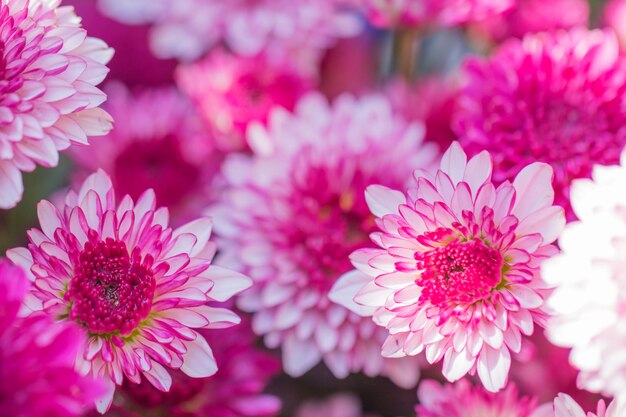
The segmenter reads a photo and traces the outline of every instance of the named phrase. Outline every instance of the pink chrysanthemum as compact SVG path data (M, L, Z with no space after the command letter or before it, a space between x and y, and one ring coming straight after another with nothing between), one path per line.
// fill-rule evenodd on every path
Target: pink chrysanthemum
M87 339L77 359L77 369L82 373L106 378L108 391L97 404L99 410L107 410L116 386L126 380L139 384L142 375L159 390L167 391L172 383L166 367L177 369L192 377L211 376L217 369L211 350L205 339L194 328L226 328L239 322L238 316L227 309L206 306L207 301L224 301L250 285L249 279L237 273L210 264L216 247L208 240L211 229L211 219L202 218L173 230L168 225L168 209L156 207L154 191L148 190L135 202L127 195L117 204L110 177L101 170L86 179L78 193L70 190L61 211L44 199L38 206L38 215L41 229L31 229L28 233L30 242L27 248L16 248L8 251L6 256L30 272L34 287L26 300L26 307L34 312L41 311L58 320L75 322L82 326Z
M99 0L100 7L105 14L129 24L152 23L151 47L155 55L166 58L174 57L187 61L196 59L222 41L235 53L246 56L252 56L264 51L290 50L296 54L305 49L322 51L333 43L336 38L354 34L359 28L358 21L338 9L338 0L142 0Z
M574 212L580 221L569 224L559 241L562 253L542 266L545 279L556 288L548 302L556 316L548 323L547 332L548 339L557 345L573 348L569 361L581 371L578 381L579 386L588 390L621 397L626 401L626 359L623 354L623 345L626 340L626 320L624 313L626 306L626 222L624 216L626 201L623 190L626 185L626 151L621 156L622 166L595 166L592 180L584 179L573 182L571 200Z
M57 417L78 417L93 406L93 401L102 393L102 383L88 378L81 377L74 369L75 358L84 341L80 331L74 326L68 323L55 323L47 316L39 316L24 318L17 317L20 306L29 289L30 285L23 270L0 259L0 415L15 417L32 417L36 416Z
M522 40L513 39L506 43L488 60L472 59L466 65L467 85L458 100L460 108L457 115L456 128L462 142L471 155L487 148L494 158L494 178L497 182L512 178L526 165L536 160L551 164L555 172L554 183L557 204L565 207L569 220L573 219L569 201L569 186L573 178L589 177L593 163L616 163L622 148L626 143L626 107L622 104L626 98L626 66L623 59L619 57L616 39L611 32L581 30L528 35Z
M492 162L488 152L482 152L468 161L460 146L455 141L443 157L439 171L433 174L418 170L415 174L415 185L407 195L380 185L367 187L366 199L381 231L370 236L380 249L360 249L351 255L352 264L358 269L345 274L333 288L332 298L357 312L372 311L374 322L390 331L381 353L386 357L413 356L425 351L429 363L443 361L443 375L452 382L476 371L487 390L496 391L505 386L510 366L510 352L520 352L522 335L532 335L535 323L542 324L545 317L544 296L547 286L539 275L539 265L542 260L555 254L558 250L551 243L557 238L565 222L562 208L553 206L552 171L548 164L536 163L523 169L513 183L505 182L497 188L491 182Z
M421 24L430 24L448 26L452 26L474 21L479 21L500 14L511 8L515 0L352 0L352 2L365 8L370 20L374 25L383 27L396 26L411 26Z
M291 111L300 97L312 87L312 80L296 69L285 59L281 65L272 62L262 55L250 58L236 56L219 49L214 51L205 59L199 62L179 68L177 79L179 85L196 103L202 117L214 131L219 147L226 150L239 150L246 147L245 137L246 129L251 122L266 122L271 109L277 105Z
M372 322L332 303L327 294L335 280L350 268L348 253L366 245L373 223L363 197L364 188L375 180L394 186L403 186L412 166L428 166L435 156L435 148L422 144L422 128L393 115L389 103L382 97L370 96L357 100L348 95L340 96L331 106L321 95L311 94L300 101L292 115L278 108L271 115L267 129L257 124L250 132L249 138L256 157L234 156L225 163L225 174L232 187L219 207L214 211L220 222L216 230L224 240L222 261L250 274L256 284L238 299L239 308L254 313L253 330L263 336L268 347L282 347L284 369L291 376L300 376L322 360L337 377L345 377L351 372L363 371L369 375L387 374L393 376L396 383L411 387L416 381L418 366L396 361L383 361L379 352L385 336Z
M617 402L613 402L607 407L602 399L598 404L596 413L589 412L585 413L583 409L569 395L563 394L559 394L555 399L553 404L547 404L536 410L532 417L622 417L626 411L626 408L620 406Z
M31 171L38 165L52 167L58 165L58 151L66 149L72 144L87 144L87 136L98 136L108 132L112 126L110 116L98 107L107 97L95 86L103 80L108 70L105 65L112 57L112 50L101 40L87 37L71 7L59 7L61 0L1 0L0 5L0 208L12 208L21 199L23 191L21 171Z
M192 104L172 88L146 90L133 95L122 85L116 84L107 87L109 98L105 107L115 119L116 126L107 137L93 141L90 147L73 148L71 155L78 164L77 178L81 181L100 167L110 174L114 187L119 195L129 195L136 200L147 188L153 188L159 203L168 207L176 219L198 213L212 197L209 189L221 162L222 156L215 148L212 137L204 127Z
M173 383L169 392L163 393L144 381L140 385L126 383L123 390L124 398L132 404L129 409L141 411L140 415L160 412L164 415L186 417L269 417L277 414L280 408L280 402L276 396L261 394L268 381L279 369L279 363L275 358L255 348L255 337L247 321L226 330L201 332L210 345L220 367L216 374L208 378L196 379L190 378L178 370L173 373Z
M421 381L418 391L418 397L420 404L416 407L417 417L530 417L536 406L536 400L528 397L519 397L518 390L514 385L510 385L504 390L496 394L488 392L479 387L473 387L468 380L463 379L453 384L442 385L432 380Z
M516 0L515 6L505 13L477 24L480 30L485 31L493 41L500 42L510 37L522 37L528 33L532 33L580 27L586 27L589 19L590 9L588 0L552 0L548 1L536 0Z

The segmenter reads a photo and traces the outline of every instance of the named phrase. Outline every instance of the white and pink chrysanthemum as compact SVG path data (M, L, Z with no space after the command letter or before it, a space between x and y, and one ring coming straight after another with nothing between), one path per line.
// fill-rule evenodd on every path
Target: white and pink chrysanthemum
M626 321L624 314L626 307L626 221L624 215L626 200L623 190L626 185L626 152L622 152L621 166L595 166L592 179L575 180L572 186L571 201L574 212L580 221L568 225L558 242L563 252L542 266L545 280L557 288L547 302L554 311L555 317L547 323L547 339L560 346L571 347L570 363L580 370L578 385L584 389L626 399L626 359L623 354L623 344L626 340Z
M94 140L89 147L74 147L70 153L77 165L76 179L80 181L99 168L110 174L117 195L129 195L136 200L148 187L153 189L160 204L169 208L170 212L176 220L198 214L214 196L209 190L219 168L223 155L217 151L212 136L204 126L192 103L173 88L167 87L150 89L132 93L120 84L107 85L106 91L109 97L104 107L115 118L116 126L106 137Z
M58 417L79 417L86 411L93 407L93 401L102 393L103 385L98 381L80 376L74 368L75 358L84 341L80 331L74 326L68 323L55 323L48 316L18 317L18 311L24 298L29 290L30 284L23 270L9 263L5 260L0 260L0 415L15 417L31 417L35 416Z
M573 219L569 201L569 187L572 179L589 177L594 163L609 164L617 162L622 148L626 143L626 107L622 104L626 98L626 63L620 56L615 36L607 31L589 31L585 29L526 35L522 40L512 39L500 47L490 59L471 59L466 66L467 84L458 99L459 109L456 119L456 128L462 143L471 155L487 149L494 157L494 177L496 181L511 180L524 166L537 160L551 164L555 173L554 183L556 202L565 208L569 220Z
M229 327L239 322L238 316L227 309L206 306L208 301L224 301L251 284L250 280L242 275L210 264L216 247L208 240L211 230L211 219L202 218L173 230L168 225L168 209L156 207L154 192L150 189L140 196L136 203L127 195L117 204L110 177L101 170L87 178L78 192L70 191L61 210L44 200L38 204L38 215L41 229L32 228L28 233L30 243L27 248L15 248L6 252L9 258L29 272L34 285L25 302L26 308L34 313L41 311L56 320L77 322L83 329L87 340L76 359L77 369L82 373L105 378L108 391L97 403L99 410L107 410L115 390L125 379L138 384L142 375L157 388L168 391L172 380L165 367L177 369L192 377L206 377L216 372L217 367L210 348L205 339L194 329Z
M412 26L422 24L430 24L446 26L452 26L474 21L478 21L501 14L511 8L516 0L351 0L351 2L365 9L370 20L374 25L383 27L396 26Z
M338 9L339 0L126 0L99 0L100 8L108 15L128 24L152 23L151 48L157 56L167 58L173 57L186 61L197 59L214 46L222 42L231 50L240 55L252 56L264 51L272 53L281 50L289 50L297 54L304 49L322 51L333 44L336 38L351 35L358 31L359 25L355 18Z
M529 397L520 397L517 389L514 385L510 385L504 390L498 393L490 393L479 387L473 387L468 380L464 379L452 384L442 385L434 380L426 380L421 382L418 391L419 404L416 408L417 417L530 417L536 408L536 400Z
M291 111L300 97L313 88L313 79L291 65L286 57L279 63L262 55L251 57L242 57L230 54L224 50L216 49L204 59L198 62L180 67L177 73L177 82L181 89L194 100L201 116L214 133L218 146L225 150L239 150L247 148L245 136L248 125L254 122L266 123L271 109L277 105Z
M21 171L31 171L38 165L53 167L58 164L58 151L64 150L73 144L87 144L87 136L99 136L108 132L112 125L110 116L98 107L107 97L95 86L103 80L108 70L105 65L112 56L112 50L101 40L87 37L71 7L59 7L61 0L0 0L0 208L11 208L21 200L23 189Z
M540 407L532 414L532 417L619 417L623 416L626 409L614 401L607 407L603 400L599 401L596 413L591 412L585 413L581 406L568 395L560 393L554 400L553 404L547 404Z
M337 377L345 377L351 372L362 371L369 375L387 374L393 377L396 383L411 387L416 381L418 367L412 363L406 366L403 361L383 360L379 351L386 334L369 320L331 302L328 292L338 277L351 268L348 256L354 249L365 246L374 223L363 198L364 187L373 182L382 182L391 186L403 186L414 166L428 167L436 155L435 147L422 144L423 130L419 124L410 124L392 113L390 104L381 96L367 96L359 100L347 95L340 96L331 106L320 94L310 94L298 103L293 114L277 108L271 115L268 126L255 125L249 132L251 147L256 154L250 157L234 156L225 163L225 174L231 186L221 205L213 209L217 218L216 231L223 239L221 262L239 269L252 277L256 284L238 299L239 308L254 313L253 327L269 347L282 346L284 370L292 376L300 376L322 360Z
M532 335L535 323L542 324L546 316L544 301L547 286L539 274L539 263L558 251L551 243L557 238L565 223L563 209L552 205L554 193L551 184L552 170L547 164L535 163L523 169L513 183L505 182L496 188L491 182L492 160L486 151L469 160L455 141L445 154L436 173L416 170L415 183L406 196L401 192L378 185L368 187L365 197L381 231L370 235L379 248L357 250L350 257L356 269L344 275L333 288L331 298L356 312L373 314L373 321L389 330L389 335L381 351L384 357L414 356L424 352L429 363L436 363L443 359L443 375L452 382L476 371L487 390L495 392L506 385L510 364L510 352L520 352L523 335Z

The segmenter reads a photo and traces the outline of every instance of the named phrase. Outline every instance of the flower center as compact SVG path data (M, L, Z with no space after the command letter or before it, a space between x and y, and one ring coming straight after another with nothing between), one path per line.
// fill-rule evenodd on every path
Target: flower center
M151 268L153 260L149 254L142 260L138 248L129 256L125 243L109 238L95 243L87 242L79 257L79 261L65 297L71 302L70 317L87 327L91 333L100 334L118 332L122 335L130 334L149 314L155 289L155 281Z
M456 240L444 246L419 254L417 266L423 271L415 282L423 288L420 298L420 303L429 302L433 305L439 306L449 303L472 303L487 298L495 287L501 282L503 261L501 254L496 250L487 246L480 240L474 240L463 242Z

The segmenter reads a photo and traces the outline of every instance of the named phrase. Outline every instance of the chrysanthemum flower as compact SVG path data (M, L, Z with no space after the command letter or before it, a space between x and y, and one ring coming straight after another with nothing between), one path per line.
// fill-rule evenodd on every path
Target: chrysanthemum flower
M336 38L354 34L360 26L354 18L339 10L337 0L142 0L99 0L100 7L104 13L125 23L134 24L150 23L154 25L151 36L151 48L156 55L165 58L175 57L187 61L195 60L221 41L236 53L245 56L253 56L262 51L290 50L294 52L303 49L315 49L321 51L330 46Z
M173 383L169 392L163 393L144 381L140 385L125 383L123 388L124 398L132 404L128 408L151 415L159 411L166 415L192 417L269 417L277 414L280 408L280 401L274 396L261 393L268 381L279 369L279 363L275 358L254 347L255 337L248 322L244 321L240 325L224 330L202 332L210 346L220 367L216 374L208 378L193 379L178 371L173 372Z
M312 88L313 82L311 78L295 68L286 59L280 64L262 55L250 58L236 56L219 49L214 51L204 60L179 68L177 79L179 86L195 101L202 117L214 132L220 148L227 150L240 150L246 147L245 135L248 125L253 122L266 122L271 109L277 105L291 111L299 98Z
M68 323L54 323L48 316L40 316L24 318L17 317L19 308L30 287L30 283L21 269L10 264L4 260L0 260L0 415L15 417L31 417L35 416L58 417L77 417L93 407L93 402L102 392L102 384L94 379L81 377L74 369L75 358L84 341L80 331L74 326Z
M510 385L504 390L496 394L488 392L480 387L473 387L468 380L463 379L453 384L442 385L436 381L426 380L421 382L418 391L419 405L416 406L417 417L530 417L536 406L536 400L529 397L520 397L517 389L514 385Z
M558 241L563 253L543 265L543 273L547 282L557 287L548 302L556 315L547 325L547 336L554 344L573 348L569 361L581 371L578 381L579 387L595 392L622 397L626 400L626 359L623 354L623 344L626 339L626 318L623 313L626 306L626 254L624 245L626 241L626 222L624 216L626 201L623 190L626 185L626 151L621 158L622 166L595 166L592 179L577 180L573 183L571 200L574 212L580 221L569 224Z
M107 97L95 86L103 80L108 70L105 66L112 56L112 50L101 40L87 37L71 7L59 7L61 0L0 0L0 208L12 208L21 199L23 191L21 171L32 171L37 164L48 167L56 166L58 162L58 151L66 149L72 144L87 144L87 136L103 135L111 129L111 117L98 107Z
M383 97L370 96L357 100L348 95L340 96L331 106L321 95L313 94L302 98L293 114L277 108L271 115L267 129L257 124L250 132L249 138L256 157L234 156L225 163L225 174L231 186L220 206L213 209L217 218L216 231L225 240L220 248L221 261L250 275L256 284L238 299L239 308L254 313L253 328L257 334L264 335L267 347L282 346L284 371L293 376L300 376L322 360L337 377L345 377L351 372L364 371L367 375L391 374L400 385L413 386L418 370L416 365L405 366L402 361L383 361L379 353L385 334L370 321L330 301L328 292L338 277L351 268L347 255L357 248L365 246L374 223L363 198L364 188L372 182L382 182L391 186L402 186L410 176L411 167L429 165L435 156L435 148L422 144L423 128L393 115L389 104Z
M491 183L492 163L489 153L483 152L468 161L464 152L455 141L445 154L436 173L415 171L415 184L406 197L402 192L378 185L368 187L365 197L381 231L370 235L379 248L357 250L350 257L357 270L345 274L336 284L330 297L357 312L373 312L373 321L389 330L389 335L381 351L384 357L413 356L425 351L429 363L443 361L443 375L452 382L476 371L487 390L496 391L505 386L510 366L510 352L519 352L523 335L532 335L535 323L542 324L545 317L544 298L547 286L539 275L538 267L542 260L555 254L558 250L551 243L557 238L565 223L563 209L552 205L551 169L547 164L535 163L523 169L513 183L505 182L497 188Z
M603 400L599 401L596 413L591 412L585 413L583 409L567 394L559 394L555 399L553 404L547 404L536 410L532 417L621 417L626 409L619 406L617 402L613 402L607 407Z
M364 7L370 20L374 25L383 27L396 26L411 26L421 24L431 24L447 26L452 26L474 21L479 21L502 13L511 8L515 0L351 0L357 5Z
M107 410L116 386L126 380L139 384L142 375L159 390L168 391L172 380L165 367L177 369L192 377L211 376L217 369L211 350L205 339L194 328L226 328L239 322L238 316L226 309L206 306L207 301L224 301L250 285L249 278L211 264L216 245L208 241L211 229L211 219L202 218L173 230L168 225L168 209L156 207L154 191L148 190L135 202L127 195L117 204L111 181L106 173L99 171L86 179L78 193L70 190L60 211L45 199L38 204L38 215L41 229L32 228L28 233L30 243L27 247L8 250L7 257L30 272L34 287L26 300L26 307L34 312L41 311L57 320L75 322L82 326L86 341L76 359L79 372L105 378L109 390L97 404L100 411Z
M569 204L569 188L571 179L589 177L593 163L609 164L617 162L622 148L626 143L626 107L622 104L626 97L626 66L623 59L619 57L615 36L611 32L579 30L532 34L521 40L513 39L506 43L488 60L472 59L466 65L467 84L459 99L460 109L457 116L456 130L470 155L487 148L494 158L494 179L498 182L512 178L526 165L537 160L551 164L555 173L554 183L557 204L565 207L569 220L574 219Z
M176 219L196 214L213 198L209 189L221 162L222 154L216 150L212 136L203 125L192 104L173 88L156 88L132 94L121 84L107 85L108 100L105 107L116 121L116 127L105 137L93 141L90 147L75 147L70 154L78 165L76 177L81 181L100 167L110 174L116 192L120 195L129 195L136 200L147 188L153 188L160 204L167 206Z

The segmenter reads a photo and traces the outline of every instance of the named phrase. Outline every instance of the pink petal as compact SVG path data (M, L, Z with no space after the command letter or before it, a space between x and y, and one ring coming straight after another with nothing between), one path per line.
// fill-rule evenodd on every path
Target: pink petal
M373 214L378 217L382 217L387 214L397 213L399 205L406 203L406 199L403 193L400 192L381 185L370 185L365 192L365 196L368 206Z

